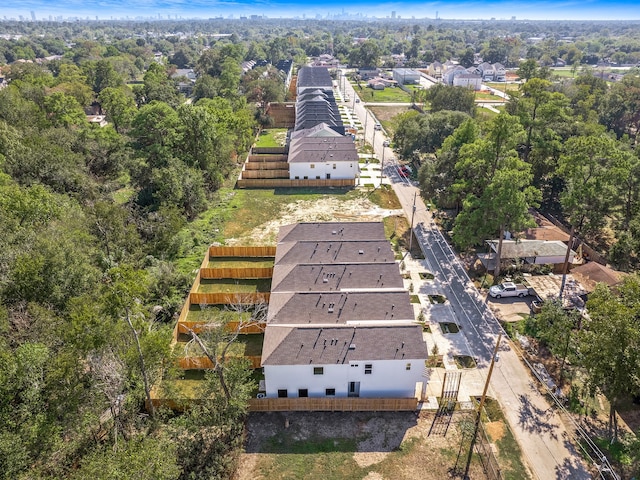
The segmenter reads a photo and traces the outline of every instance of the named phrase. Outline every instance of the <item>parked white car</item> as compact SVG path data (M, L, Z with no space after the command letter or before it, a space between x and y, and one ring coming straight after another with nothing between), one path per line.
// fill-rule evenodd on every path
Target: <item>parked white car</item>
M497 285L492 286L489 291L490 296L494 298L509 297L524 297L529 295L529 288L523 284L518 284L511 282L504 282L503 284Z

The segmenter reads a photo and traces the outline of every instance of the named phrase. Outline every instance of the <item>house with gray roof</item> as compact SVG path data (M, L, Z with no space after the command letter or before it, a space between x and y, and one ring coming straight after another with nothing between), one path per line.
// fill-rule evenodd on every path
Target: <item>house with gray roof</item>
M412 397L425 380L422 375L427 354L427 348L422 336L422 329L416 322L409 295L405 288L381 222L329 222L325 223L301 223L282 227L278 235L275 261L262 357L267 397Z

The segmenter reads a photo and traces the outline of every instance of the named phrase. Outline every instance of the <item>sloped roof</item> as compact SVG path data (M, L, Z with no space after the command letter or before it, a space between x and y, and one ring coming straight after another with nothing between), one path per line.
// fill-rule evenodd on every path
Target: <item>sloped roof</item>
M312 87L317 87L332 86L332 80L327 67L303 67L298 70L297 87L299 92L301 88Z
M342 242L337 240L329 241L299 241L283 242L278 245L275 261L276 265L293 264L345 264L368 263L395 263L394 255L389 242L385 240L369 240Z
M305 222L281 227L276 242L307 241L353 241L372 240L386 240L383 223L379 222Z
M409 293L396 287L384 292L385 285L381 285L376 291L368 291L307 293L297 292L273 293L270 297L267 324L286 324L345 325L355 322L415 322L413 307L410 303Z
M317 365L346 364L355 361L396 360L422 360L427 358L427 346L422 339L421 326L392 326L341 328L300 327L296 328L275 326L266 329L262 360L262 365Z
M312 264L302 264L276 265L273 272L271 292L306 291L323 292L358 289L395 288L400 289L404 288L398 265L393 263L336 264L332 265Z
M501 255L503 259L510 259L532 257L541 257L564 256L567 250L567 246L563 242L559 241L527 240L503 240L502 247L502 253ZM487 242L495 252L498 246L498 240L491 240ZM575 252L572 251L574 256Z
M318 163L353 162L357 163L359 159L355 145L351 137L340 136L340 137L310 138L292 139L287 162L291 163Z
M587 292L592 292L598 283L603 283L610 287L614 287L620 284L624 278L625 273L616 271L608 267L593 261L584 264L571 270L571 274L576 278Z
M295 131L291 133L291 140L296 139L304 137L309 138L332 137L340 137L344 136L336 131L336 130L326 123L322 122L310 128Z

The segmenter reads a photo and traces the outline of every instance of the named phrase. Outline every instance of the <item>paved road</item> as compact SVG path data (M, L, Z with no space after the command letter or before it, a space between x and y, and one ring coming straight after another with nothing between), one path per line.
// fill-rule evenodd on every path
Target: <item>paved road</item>
M591 478L569 438L566 428L534 384L529 372L504 339L500 355L491 379L491 393L500 403L513 432L522 449L533 477L540 480L567 479L585 480ZM386 160L383 172L388 176L408 218L412 217L414 195L417 191L414 218L415 232L429 266L444 294L450 302L462 331L465 335L469 350L476 358L485 379L491 356L500 328L499 323L470 281L463 267L439 231L432 222L431 214L420 197L417 187L399 175L394 161ZM361 103L354 103L356 112L365 127L365 137L371 143L378 158L392 159L393 151L382 146L385 137L384 132L373 130L375 120ZM349 84L345 82L348 95L355 95Z

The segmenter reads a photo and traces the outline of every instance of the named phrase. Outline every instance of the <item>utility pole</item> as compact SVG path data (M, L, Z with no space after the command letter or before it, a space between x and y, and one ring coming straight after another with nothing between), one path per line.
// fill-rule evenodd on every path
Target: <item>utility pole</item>
M502 333L500 333L493 352L490 367L484 387L480 403L477 410L474 431L471 441L464 474L462 479L469 480L469 472L473 451L475 445L480 423L482 411L485 401L488 388L495 362L496 355L497 355L502 335Z
M411 224L410 233L409 254L411 254L412 248L413 233L414 223L414 218L416 210L416 198L417 192L414 192L414 196L412 209Z
M385 150L386 150L384 146L383 147L383 151L381 163L381 167L380 182L381 187L382 185L382 180L384 176L384 166Z
M566 278L568 271L568 264L574 238L575 231L575 227L572 225L570 233L570 237L568 243L562 270L563 274L559 296L560 303L563 304L563 295L566 282Z

